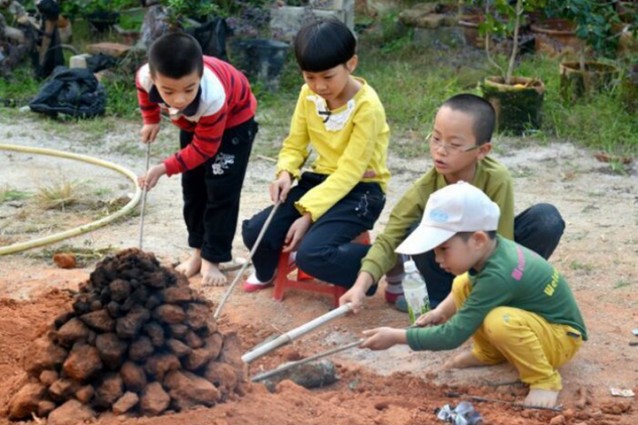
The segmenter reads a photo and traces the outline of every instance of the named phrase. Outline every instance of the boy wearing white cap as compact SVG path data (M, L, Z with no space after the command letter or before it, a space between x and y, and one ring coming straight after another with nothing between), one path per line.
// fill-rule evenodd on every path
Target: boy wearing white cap
M386 349L396 344L408 344L413 350L449 350L459 346L472 335L473 339L472 350L458 355L446 363L445 368L456 368L496 364L508 361L516 367L522 381L531 387L525 402L528 406L555 407L562 384L560 376L556 369L571 359L587 337L586 327L571 290L562 275L544 259L534 252L497 234L500 208L479 189L465 182L460 182L436 191L428 200L421 223L398 248L397 252L411 255L434 250L436 261L444 269L456 275L451 292L435 309L419 317L416 322L418 328L402 329L384 327L363 331L366 338L361 347L377 350Z

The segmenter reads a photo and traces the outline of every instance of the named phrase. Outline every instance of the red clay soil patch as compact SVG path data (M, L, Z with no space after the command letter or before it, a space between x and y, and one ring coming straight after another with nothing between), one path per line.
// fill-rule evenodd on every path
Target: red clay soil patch
M513 403L523 399L527 389L519 385L490 386L438 385L432 381L401 372L396 372L388 376L377 375L353 363L336 363L340 381L323 389L308 390L288 380L280 382L271 394L263 384L248 384L245 396L209 407L202 407L154 417L131 415L116 416L109 412L102 414L94 424L151 424L162 425L189 424L239 425L262 424L372 424L407 425L444 423L436 419L435 410L447 404L454 406L464 399L472 402L488 424L571 424L575 425L636 424L632 399L613 399L598 403L585 390L563 400L565 409L561 412L522 409ZM31 354L24 350L36 339L49 331L55 318L72 308L73 295L71 291L51 290L28 301L21 302L0 298L0 406L0 425L12 423L7 417L6 408L11 397L27 378L24 368L24 357ZM237 332L241 339L243 349L248 350L267 336L269 330L247 323L238 324L232 321L242 314L232 309L219 322L220 333ZM292 345L270 354L266 362L269 367L311 355L323 350L307 345L308 355L303 355ZM500 401L480 402L481 398Z

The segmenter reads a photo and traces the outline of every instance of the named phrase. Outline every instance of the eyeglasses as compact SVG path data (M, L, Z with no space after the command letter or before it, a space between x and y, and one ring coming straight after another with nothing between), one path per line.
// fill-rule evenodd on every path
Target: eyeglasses
M427 137L428 142L430 147L437 149L442 147L448 154L458 154L471 151L480 148L481 145L476 145L469 147L463 147L465 146L450 143L446 143L441 140L435 139L431 132Z

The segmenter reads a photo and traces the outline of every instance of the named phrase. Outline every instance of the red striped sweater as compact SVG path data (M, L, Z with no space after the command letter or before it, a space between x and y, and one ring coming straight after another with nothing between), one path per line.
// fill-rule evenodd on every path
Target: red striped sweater
M160 109L167 109L172 122L180 128L194 133L192 143L163 161L169 176L193 169L217 153L225 129L234 127L247 121L255 115L257 103L246 77L231 65L214 57L204 56L204 70L198 95L192 103L181 111L171 108L163 102L151 79L148 64L141 67L136 76L136 87L144 124L155 124L160 122Z

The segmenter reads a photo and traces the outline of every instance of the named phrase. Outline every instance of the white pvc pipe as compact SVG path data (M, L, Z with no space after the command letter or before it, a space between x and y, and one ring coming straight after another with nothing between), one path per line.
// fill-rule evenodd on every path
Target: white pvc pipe
M256 359L281 346L291 342L295 339L313 330L319 326L331 320L344 315L352 309L352 305L347 303L294 329L289 331L273 340L258 346L252 350L244 354L241 359L246 363L250 363Z
M92 231L107 224L128 213L140 200L142 191L137 184L137 176L129 170L123 167L113 163L84 155L50 149L35 147L14 145L0 144L0 150L4 150L53 156L90 163L96 165L116 171L127 177L134 183L136 190L134 197L120 210L99 220L65 231L44 237L30 240L31 241L16 243L11 245L0 247L0 255L10 254L60 241L75 236Z

